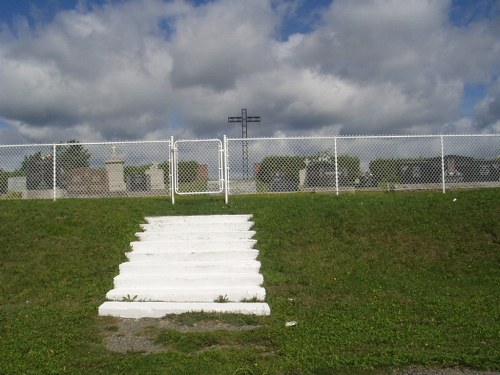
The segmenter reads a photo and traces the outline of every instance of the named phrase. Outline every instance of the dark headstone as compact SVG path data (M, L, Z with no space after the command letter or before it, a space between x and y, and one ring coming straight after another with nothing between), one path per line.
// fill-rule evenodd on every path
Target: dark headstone
M328 162L323 162L318 162L312 163L306 168L306 172L305 187L335 187L338 179L338 183L340 186L344 186L348 185L352 182L350 178L349 174L345 168L339 168L338 172L338 176L336 176L336 171L335 164Z
M283 192L298 191L298 183L297 179L280 173L276 173L271 182L269 188L271 192Z
M51 157L43 157L34 157L30 159L26 166L26 186L28 190L36 190L53 189L53 161Z
M151 189L150 177L149 175L141 174L137 174L135 175L131 175L127 176L126 180L127 190L132 191L147 191Z

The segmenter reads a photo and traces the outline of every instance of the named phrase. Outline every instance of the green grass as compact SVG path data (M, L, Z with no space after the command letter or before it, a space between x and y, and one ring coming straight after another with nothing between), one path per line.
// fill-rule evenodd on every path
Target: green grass
M500 189L438 193L370 193L346 195L292 194L273 196L234 196L227 207L220 196L181 197L173 207L166 198L37 201L0 201L0 374L312 374L382 372L415 364L434 367L462 366L471 368L500 370L500 305L498 301L500 286ZM259 326L253 330L179 333L168 329L152 329L147 333L170 351L155 354L117 353L107 350L103 342L104 331L116 329L111 318L97 317L97 310L118 271L118 265L126 260L124 253L146 215L212 214L253 213L265 283L272 312L271 317L226 318L232 322ZM191 325L210 316L189 314L179 318ZM285 327L285 322L297 321L295 327Z

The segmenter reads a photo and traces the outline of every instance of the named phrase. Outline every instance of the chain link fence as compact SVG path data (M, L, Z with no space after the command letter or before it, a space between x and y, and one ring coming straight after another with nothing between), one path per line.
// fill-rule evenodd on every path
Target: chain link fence
M500 135L490 135L394 136L356 136L277 138L246 138L190 140L169 140L129 142L78 143L22 145L0 145L0 199L43 199L146 196L171 196L173 203L175 194L223 194L227 195L242 194L299 192L330 192L337 193L367 190L443 190L465 188L500 188Z
M467 136L387 136L276 138L244 139L229 139L227 142L229 194L297 192L340 192L363 190L441 190L463 188L500 187L500 135L469 135Z
M67 143L63 144L0 146L0 198L38 199L117 197L140 196L161 196L170 195L170 141L146 141L142 142Z

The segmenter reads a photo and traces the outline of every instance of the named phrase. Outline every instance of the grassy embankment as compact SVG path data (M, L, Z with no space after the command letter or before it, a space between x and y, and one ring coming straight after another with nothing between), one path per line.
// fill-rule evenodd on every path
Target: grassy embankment
M38 201L0 201L0 374L97 374L287 374L358 373L371 370L380 371L416 364L439 367L463 366L481 369L500 369L500 305L498 301L500 286L500 189L439 193L384 193L345 195L295 194L276 196L231 197L231 205L225 206L221 197L180 198L174 207L165 199L122 199ZM164 353L151 354L110 352L103 343L104 331L116 329L113 318L97 317L97 307L102 303L128 247L145 215L213 214L253 213L271 316L243 320L261 327L252 330L185 333L151 328L143 332L170 350ZM215 318L194 315L182 317L192 321ZM295 327L285 328L285 321L298 321Z

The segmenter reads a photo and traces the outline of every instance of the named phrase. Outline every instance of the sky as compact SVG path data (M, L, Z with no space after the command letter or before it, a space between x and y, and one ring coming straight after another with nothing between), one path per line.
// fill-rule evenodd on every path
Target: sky
M133 0L0 0L0 144L58 142L70 140L91 141L178 139L241 137L241 126L227 121L227 116L238 116L245 107L249 116L261 116L261 122L248 124L248 137L415 134L500 134L500 0Z

